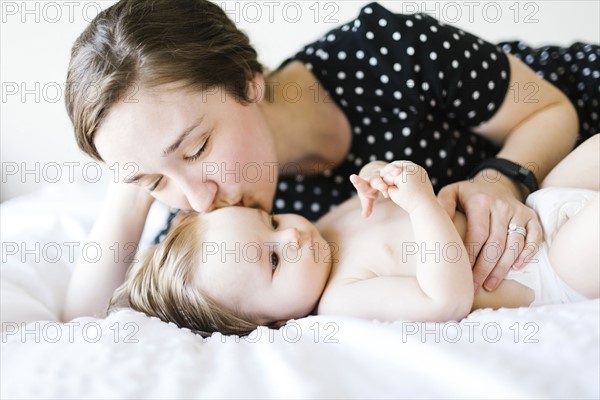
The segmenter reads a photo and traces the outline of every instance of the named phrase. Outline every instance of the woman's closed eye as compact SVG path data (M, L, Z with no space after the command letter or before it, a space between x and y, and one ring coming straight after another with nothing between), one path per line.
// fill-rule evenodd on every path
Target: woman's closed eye
M150 192L152 192L156 190L161 181L162 181L163 177L161 176L155 183L148 188L146 189Z
M210 137L207 137L207 138L199 149L193 155L189 156L185 156L184 159L187 162L193 162L197 160L204 152L207 148Z

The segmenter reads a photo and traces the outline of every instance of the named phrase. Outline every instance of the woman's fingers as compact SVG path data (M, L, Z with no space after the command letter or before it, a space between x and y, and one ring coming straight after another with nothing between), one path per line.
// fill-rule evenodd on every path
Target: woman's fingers
M495 290L500 282L505 278L510 268L519 269L523 267L537 251L543 239L542 227L536 215L530 212L526 206L520 205L509 222L506 229L506 243L504 250L500 256L496 265L484 283L484 287L488 290ZM524 218L528 218L528 222L518 222L524 220ZM528 217L522 217L522 215L528 215Z
M476 290L482 285L485 289L490 291L495 290L511 268L520 269L537 250L543 238L542 227L534 212L526 206L520 203L510 204L500 201L494 201L488 208L472 207L467 213L467 224L475 224L480 226L468 226L465 244L471 254L475 254L476 258L473 268L474 285ZM486 225L485 221L490 221Z
M476 292L479 289L495 265L491 263L486 262L485 254L482 250L489 237L490 229L490 210L483 207L466 207L465 212L467 219L467 229L465 239L465 244L473 269L474 288Z
M452 220L455 215L458 202L459 188L458 183L454 183L443 187L438 193L437 197L438 201L442 207L450 217Z
M524 225L526 230L526 235L524 248L520 251L517 258L514 263L513 268L520 269L531 259L538 250L543 240L543 229L537 216L533 217Z
M492 201L489 217L490 224L489 235L481 250L474 268L481 268L481 272L486 271L488 276L484 277L483 285L486 290L494 290L498 284L507 274L518 254L511 254L511 250L507 246L507 228L512 218L510 206L502 201Z
M509 230L507 226L521 226L514 223L515 219L509 220L510 214L503 214L508 217L495 217L499 222L492 222L492 226L497 227L490 232L490 237L483 249L483 256L487 262L493 265L491 271L483 284L484 288L489 291L495 290L499 284L505 277L524 247L525 240L525 236L520 230ZM491 217L494 218L493 212Z

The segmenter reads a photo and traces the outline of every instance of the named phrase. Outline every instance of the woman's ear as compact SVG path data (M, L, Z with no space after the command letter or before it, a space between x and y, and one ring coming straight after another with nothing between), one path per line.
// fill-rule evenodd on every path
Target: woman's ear
M264 75L261 73L255 72L252 79L248 81L247 88L247 96L251 103L257 103L261 102L265 99L265 95L266 87Z

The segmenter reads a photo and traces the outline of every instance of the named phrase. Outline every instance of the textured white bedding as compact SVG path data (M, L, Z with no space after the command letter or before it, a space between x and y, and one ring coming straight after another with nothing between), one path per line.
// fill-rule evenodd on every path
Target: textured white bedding
M460 323L420 324L405 322L386 323L348 318L317 316L300 319L279 330L260 329L247 338L214 336L206 339L130 310L117 311L104 319L80 318L65 324L58 322L67 282L75 260L85 245L85 238L101 201L102 185L86 186L73 185L49 187L32 195L2 203L0 219L2 236L1 307L2 332L0 398L145 398L240 397L263 398L297 397L401 398L432 397L455 398L600 398L600 300L563 305L495 311L485 310L473 313ZM157 207L152 211L143 240L147 242L163 223L166 210Z

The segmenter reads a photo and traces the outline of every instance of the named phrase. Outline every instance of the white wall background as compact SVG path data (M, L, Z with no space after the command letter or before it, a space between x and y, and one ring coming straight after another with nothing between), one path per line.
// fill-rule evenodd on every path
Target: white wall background
M43 185L93 180L98 166L77 150L64 105L63 90L71 46L78 35L100 10L115 2L115 1L1 1L0 60L1 99L0 122L2 178L1 187L1 201L29 192ZM396 12L426 12L447 23L451 23L492 42L514 39L522 39L533 45L554 44L568 44L574 41L600 42L600 0L580 1L510 1L380 1L382 5ZM259 53L262 62L272 68L303 45L317 38L326 31L352 19L368 1L217 1L251 38Z

